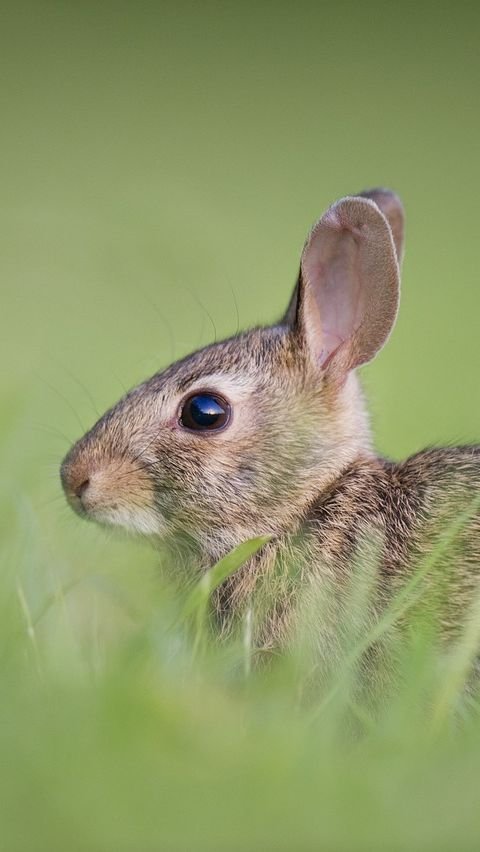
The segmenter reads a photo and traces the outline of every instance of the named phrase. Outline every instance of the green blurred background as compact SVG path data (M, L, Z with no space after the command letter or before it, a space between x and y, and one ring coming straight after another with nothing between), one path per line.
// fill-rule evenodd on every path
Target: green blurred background
M408 228L401 311L397 327L386 350L364 373L379 449L398 458L431 443L469 441L479 438L480 397L477 393L479 270L477 211L480 64L478 54L480 13L476 4L145 2L22 2L4 5L2 18L1 301L1 439L6 441L12 487L36 503L59 488L44 476L44 463L58 461L67 445L41 431L53 427L73 439L97 417L128 386L214 336L231 333L237 327L236 302L242 327L276 318L286 305L306 231L332 199L377 184L395 187L405 201Z
M281 314L289 297L303 240L312 222L337 197L376 185L392 186L402 197L407 211L407 241L400 320L385 352L363 372L379 449L397 458L433 443L479 440L480 397L477 388L480 248L478 244L480 7L475 3L133 2L5 2L1 22L1 190L0 319L1 395L0 428L2 557L6 577L20 577L31 610L40 610L51 589L101 565L113 576L148 577L157 557L141 543L120 541L79 522L62 503L57 467L69 444L132 384L203 343L235 331L238 311L241 327L271 321ZM111 598L95 589L82 609L82 597L70 596L62 629L54 619L43 640L59 653L73 622L107 625Z

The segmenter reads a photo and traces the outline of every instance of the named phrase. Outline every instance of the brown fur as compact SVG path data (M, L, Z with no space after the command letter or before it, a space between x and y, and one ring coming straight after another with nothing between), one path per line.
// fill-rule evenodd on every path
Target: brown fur
M437 542L442 531L480 492L480 448L472 447L427 450L397 465L374 456L368 422L355 368L371 358L386 340L394 323L398 298L398 261L402 254L403 212L397 197L387 191L374 191L365 198L344 199L329 211L312 232L304 251L299 281L284 320L276 326L255 329L197 352L134 388L71 449L62 466L62 481L69 501L80 514L187 547L190 563L202 571L242 540L268 533L273 540L219 589L214 600L221 629L229 631L235 616L253 603L261 613L257 623L257 642L267 649L284 643L294 623L295 605L307 592L329 586L340 601L363 548L373 541L379 566L376 602L381 607ZM446 632L453 632L469 603L477 578L480 550L478 514L474 513L452 546L435 567L435 578L428 577L424 595L446 599L442 619ZM219 392L232 403L232 423L222 432L190 433L178 424L182 402L194 389ZM317 626L327 649L335 645L339 627L333 616Z

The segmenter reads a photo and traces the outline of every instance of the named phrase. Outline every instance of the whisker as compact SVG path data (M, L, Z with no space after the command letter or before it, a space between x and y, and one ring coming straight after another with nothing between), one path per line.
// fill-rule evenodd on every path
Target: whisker
M157 303L140 287L137 284L137 289L145 301L149 303L154 310L167 332L170 350L170 359L172 362L175 358L175 350L173 330L171 324L164 314L160 310Z
M44 454L40 462L41 467L48 470L50 472L56 472L58 473L62 457L55 453Z
M194 300L207 317L210 322L214 335L214 343L218 342L217 341L217 331L215 322L212 316L208 310L202 302L196 293L190 288L184 285L184 288Z
M101 415L91 393L84 383L63 363L53 354L49 352L48 355L49 359L71 379L73 380L82 391L90 403L96 416L100 417Z
M82 432L86 431L84 426L78 414L78 413L70 402L56 387L52 385L47 381L34 369L34 375L51 391L57 395L70 410L74 416L79 425Z
M200 332L198 338L198 342L196 346L195 345L195 349L197 349L201 348L202 344L203 335L205 326L205 317L204 313L201 313L201 319Z
M237 300L235 292L233 287L229 282L229 288L233 298L236 314L236 327L235 336L239 335L240 327L240 322L239 309Z
M150 472L154 472L158 466L158 462L150 462L146 461L136 467L130 468L129 470L121 472L115 480L119 483L132 477L137 473ZM118 466L121 468L121 465Z
M129 390L129 389L124 383L122 379L118 373L115 373L117 372L113 370L112 369L111 374L115 380L120 386L122 390L122 395L124 395L128 394Z
M42 509L52 504L60 501L60 500L64 501L64 496L61 492L53 497L50 498L39 503L38 502L38 506L41 510Z
M83 382L68 368L64 366L65 371L79 387L87 398L88 399L97 418L101 417L101 413L98 408L91 393Z
M46 424L36 423L37 424L32 424L29 428L36 432L36 431L40 431L62 440L64 441L70 446L74 441L63 432L56 427L51 426Z
M131 460L132 463L134 463L144 456L145 454L152 445L156 439L156 435L155 434L145 447L140 450Z

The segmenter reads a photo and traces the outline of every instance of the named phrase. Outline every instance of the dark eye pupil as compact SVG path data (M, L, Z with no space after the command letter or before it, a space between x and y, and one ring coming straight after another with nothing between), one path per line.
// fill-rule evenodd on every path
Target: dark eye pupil
M230 407L224 400L215 395L203 393L195 395L189 398L185 403L181 412L180 421L184 427L195 430L212 430L220 428L225 425L228 420L230 412Z

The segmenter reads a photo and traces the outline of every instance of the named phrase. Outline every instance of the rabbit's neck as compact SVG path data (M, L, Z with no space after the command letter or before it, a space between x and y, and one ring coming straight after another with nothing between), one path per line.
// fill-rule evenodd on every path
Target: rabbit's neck
M273 539L217 589L213 601L221 632L227 635L250 609L254 615L256 647L265 651L281 646L295 627L295 613L301 613L302 622L307 622L310 616L318 617L319 605L323 606L321 631L329 648L335 643L342 597L349 584L352 568L360 560L385 560L390 570L395 571L398 563L406 562L409 534L396 541L395 547L390 546L387 512L381 510L389 491L390 477L396 466L366 453L354 460L330 486L317 496L294 527ZM406 504L401 524L404 533L413 520ZM316 624L317 634L321 628Z

